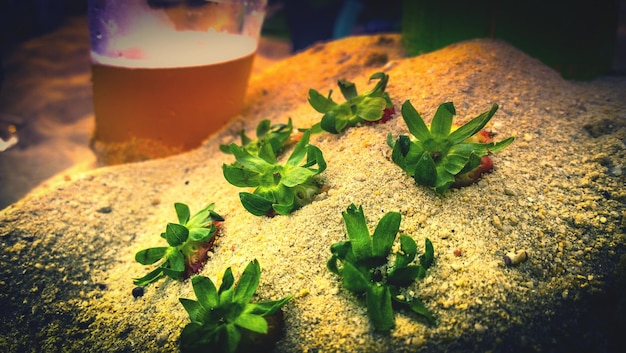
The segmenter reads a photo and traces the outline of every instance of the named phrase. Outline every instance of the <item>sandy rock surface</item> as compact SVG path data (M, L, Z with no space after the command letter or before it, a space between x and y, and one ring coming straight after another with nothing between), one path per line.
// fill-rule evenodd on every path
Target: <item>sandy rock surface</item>
M608 77L589 82L566 82L554 71L503 42L484 40L463 42L420 57L404 59L398 34L350 38L319 45L268 68L252 80L243 115L195 151L166 159L97 169L74 177L54 190L36 191L0 213L0 300L2 304L0 350L10 352L151 352L176 351L180 332L189 319L177 298L195 298L189 281L162 280L146 288L145 296L134 299L132 279L150 270L134 261L136 251L162 244L160 236L167 222L175 221L174 202L186 202L193 212L213 201L226 220L215 250L201 274L216 280L229 265L237 277L251 259L258 259L263 269L257 299L277 299L293 293L294 298L285 308L286 328L275 352L370 352L585 351L588 347L611 352L615 330L620 327L618 289L623 271L615 271L626 247L624 169L626 133L626 79ZM305 101L309 87L338 96L337 79L353 80L360 91L369 90L368 76L379 70L390 75L388 91L397 110L406 99L429 121L439 104L452 100L457 108L456 121L463 123L497 103L501 107L487 127L497 140L515 135L515 143L493 157L496 169L474 185L440 195L418 185L391 161L391 152L385 136L409 133L400 115L386 124L357 127L338 135L316 134L310 141L322 150L329 167L321 176L326 188L312 203L288 216L254 217L241 207L237 188L224 181L221 166L233 158L218 151L221 143L239 142L238 133L244 127L250 136L261 119L281 123L292 117L295 127L309 127L322 117ZM410 286L438 320L432 327L410 313L396 312L396 326L389 335L375 333L367 319L364 302L343 288L340 279L325 268L330 245L346 238L341 213L352 203L363 206L370 230L387 211L402 213L401 230L417 241L421 251L426 237L434 243L436 261L424 280ZM529 259L516 266L504 266L503 255L518 250L528 251Z

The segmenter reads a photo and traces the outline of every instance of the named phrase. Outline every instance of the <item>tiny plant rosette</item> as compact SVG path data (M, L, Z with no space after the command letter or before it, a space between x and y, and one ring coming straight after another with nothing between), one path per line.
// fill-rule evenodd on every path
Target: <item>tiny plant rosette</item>
M408 99L402 106L402 116L412 136L400 135L394 143L391 133L387 136L387 141L392 150L392 160L406 172L414 178L417 184L434 188L436 192L441 194L453 186L465 186L478 179L484 170L490 170L492 165L489 155L501 151L513 142L514 137L510 137L498 142L483 143L475 142L473 136L480 132L493 116L498 109L498 105L494 104L490 110L479 115L460 127L453 126L453 117L456 113L453 103L449 102L444 103L439 106L432 120L429 128Z
M279 154L288 142L293 130L293 124L291 119L289 119L287 124L276 124L272 125L270 120L263 120L257 125L256 132L257 139L252 139L245 134L245 130L241 130L240 134L241 144L239 147L254 155L258 155L265 145L269 144L275 155ZM220 145L220 150L224 153L231 154L230 145L224 145Z
M156 281L164 275L177 280L184 279L199 271L206 261L208 256L207 252L211 249L223 218L213 210L214 204L210 204L191 217L188 205L181 203L174 204L179 223L168 223L165 232L161 233L161 237L167 241L168 246L157 247L145 249L136 253L135 260L144 265L158 265L145 276L133 279L136 286L144 286Z
M245 209L256 216L280 214L285 215L310 203L321 188L321 183L315 178L327 168L322 152L318 147L309 144L311 130L305 132L284 164L279 164L271 146L267 144L262 147L258 155L254 155L242 148L234 144L230 144L230 150L237 160L231 165L223 164L223 175L230 184L240 187L254 187L253 192L240 192L239 196L242 204Z
M408 309L424 318L430 323L436 321L419 298L409 296L406 288L416 280L425 278L426 270L432 265L434 258L434 249L430 240L425 239L425 250L417 262L417 243L409 236L401 233L399 239L400 251L391 252L399 230L401 219L400 213L394 212L386 213L379 222L372 237L368 229L362 207L351 204L343 214L344 221L349 240L336 243L331 246L332 257L327 261L327 268L332 272L342 277L344 287L355 294L364 295L369 319L375 330L385 332L390 330L395 326L394 306Z
M268 325L267 318L278 312L293 296L288 296L279 300L250 303L259 284L261 269L257 260L253 260L246 267L236 285L230 266L224 273L219 290L210 278L202 276L193 276L191 280L197 300L182 298L178 299L187 312L191 322L187 324L181 332L180 341L181 352L223 352L228 353L244 351L241 347L244 343L252 344L257 351L259 350L258 335L267 335L270 329L278 329Z
M333 90L329 92L328 96L324 96L314 89L310 89L308 100L311 106L318 112L324 114L319 125L313 126L314 132L318 127L322 130L335 134L341 133L347 128L355 126L361 123L379 123L389 120L395 113L394 108L389 96L385 91L388 82L389 76L382 72L376 72L370 78L370 80L379 80L372 90L359 95L356 88L355 84L346 80L339 80L338 85L342 94L346 101L342 103L335 102L331 97Z

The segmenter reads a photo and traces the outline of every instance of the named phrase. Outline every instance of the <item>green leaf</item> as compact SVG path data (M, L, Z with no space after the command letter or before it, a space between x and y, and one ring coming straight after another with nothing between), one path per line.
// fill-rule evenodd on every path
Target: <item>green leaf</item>
M157 268L149 272L148 274L144 276L139 278L135 278L133 282L136 286L144 287L149 284L154 282L163 276L163 268L161 267L157 267Z
M246 268L242 274L236 287L234 291L234 301L244 305L249 302L258 287L260 276L261 271L260 266L257 260L255 259L248 264Z
M172 223L168 223L166 229L166 239L169 245L175 247L183 244L187 239L189 234L189 230L185 226L178 224Z
M422 266L414 265L408 265L410 266L396 268L390 273L388 279L387 278L388 283L398 286L407 286L414 282L417 277L418 279L420 268Z
M211 310L219 305L219 298L216 287L210 278L202 276L193 276L192 279L192 284L194 292L197 298L200 305L207 310Z
M197 301L189 299L183 298L179 298L179 301L187 312L192 322L203 324L206 313L205 308Z
M343 129L336 127L336 126L338 119L338 115L336 111L332 110L327 112L326 112L322 118L320 123L320 127L325 131L335 134L337 134ZM344 125L345 127L345 121L344 123L343 127Z
M443 194L453 183L455 179L453 175L445 170L444 166L439 166L436 168L437 172L437 179L435 187L435 191L439 194Z
M249 170L249 171L261 174L265 173L268 170L272 170L272 164L263 159L258 156L253 155L244 149L239 147L234 144L231 144L231 151L236 159L237 163Z
M352 250L357 260L367 259L372 257L372 243L369 231L367 227L362 207L360 205L358 208L353 204L351 204L346 211L342 213L349 238L352 244Z
M271 190L272 199L274 200L273 208L280 214L288 214L295 209L295 197L293 189L287 187L282 184L277 187ZM283 210L280 208L284 208L284 213Z
M400 235L401 253L396 254L396 258L394 268L398 268L405 267L414 260L417 252L417 245L415 241L409 236L402 234Z
M441 163L447 172L453 175L459 174L465 167L468 163L471 155L474 153L475 149L472 144L461 143L452 146L448 151L447 155L442 159Z
M420 264L418 270L418 274L417 278L421 279L425 278L426 274L426 269L422 266Z
M434 248L432 243L427 237L425 240L425 250L424 254L420 257L420 264L426 269L428 269L432 264L434 260Z
M430 132L422 118L412 105L408 99L402 106L401 111L404 120L411 134L421 141L424 141L432 138L431 132Z
M278 214L283 215L287 215L291 213L291 212L295 210L295 198L293 198L289 201L283 201L283 203L279 203L275 204L272 205L272 209ZM293 193L289 194L293 197Z
M165 255L167 251L168 247L156 247L154 248L150 248L142 250L136 253L135 258L136 261L143 265L149 265L153 264L162 259Z
M386 137L386 142L389 147L393 149L394 148L396 143L393 139L393 136L391 132L389 132Z
M343 269L342 273L344 286L348 290L358 294L365 292L369 287L373 285L369 278L356 267L351 263L346 260L343 264Z
M272 315L281 308L289 301L291 300L293 296L288 296L279 300L259 302L258 303L248 304L247 310L252 314L256 315L265 316Z
M454 144L459 143L467 139L475 134L483 128L494 115L498 108L498 104L493 104L492 108L488 111L481 114L451 133L449 136L450 141Z
M409 151L411 145L410 140L407 136L401 134L393 145L392 156L392 161L399 166L406 172L412 176L413 176L414 172L414 167L412 171L407 167L406 156ZM388 142L391 138L391 132L388 136Z
M272 208L272 201L266 199L258 195L246 192L240 192L239 195L242 204L245 209L252 214L256 216L262 216L267 214Z
M372 324L377 331L386 332L390 331L394 327L395 323L394 313L393 312L389 288L385 286L370 286L366 294L366 300L368 311L368 315Z
M386 106L386 102L384 98L378 97L364 97L360 104L357 107L357 116L366 121L375 121L380 120L384 112Z
M309 93L308 101L313 108L320 113L325 113L329 111L333 107L337 105L329 98L332 93L332 89L330 92L328 98L325 97L315 90L310 88Z
M234 353L238 346L241 339L241 332L236 328L234 324L226 324L224 333L225 335L224 344L221 345L226 353Z
M272 145L267 143L262 145L258 152L258 157L262 160L268 163L268 168L265 169L259 172L263 174L267 173L272 170L269 166L274 166L277 162L277 158L276 156Z
M231 184L238 187L255 187L261 184L261 176L259 173L251 171L243 167L242 165L236 163L229 165L225 164L222 166L223 174L226 180Z
M271 123L269 119L264 119L257 125L256 132L256 136L259 138L263 137L269 132L271 127Z
M190 217L190 212L189 208L186 204L180 203L175 203L174 205L177 215L179 222L179 224L184 225L187 223Z
M496 153L500 151L508 146L514 141L514 137L510 137L506 139L493 144L492 146L488 147L489 152L494 153Z
M479 157L476 153L472 152L469 156L468 160L467 160L466 164L458 173L454 174L455 178L455 182L456 181L456 177L461 177L464 173L468 173L478 167L481 163L482 157Z
M234 284L234 277L232 273L232 269L230 267L225 270L220 287L219 286L218 292L220 299L220 304L228 303L232 303L233 288Z
M337 132L331 132L333 133L337 133L342 132L349 126L351 126L351 118L355 117L355 115L350 112L341 112L341 111L337 113L334 124L334 130Z
M307 163L303 166L315 172L315 174L320 174L326 169L327 165L324 159L322 151L317 147L313 145L307 145ZM312 168L312 166L317 164L318 168L316 169Z
M303 160L307 152L306 147L309 142L310 136L310 131L305 132L300 140L296 145L292 153L285 164L287 166L291 166L295 167Z
M306 168L296 167L291 167L293 168L285 169L284 174L281 180L282 184L287 187L294 187L299 185L305 183L308 179L317 174L316 172Z
M213 205L215 204L211 204L208 206L207 207L209 211L209 217L210 217L212 222L219 221L224 221L224 218L219 214L214 211L213 210Z
M345 80L342 79L338 80L338 85L342 94L346 100L349 100L354 98L358 96L358 95L355 84L352 82Z
M438 138L436 137L444 138L448 136L450 132L452 124L453 117L456 113L454 106L452 102L447 102L440 105L437 110L432 120L431 125L430 131L434 138Z
M389 76L383 72L377 72L373 74L372 74L369 79L370 80L378 79L379 81L371 91L365 94L365 95L376 96L381 96L383 95L386 88L388 82Z
M211 224L215 221L222 221L224 220L220 215L213 211L215 203L211 203L199 211L193 216L191 218L186 225L189 228L199 228L206 227Z
M307 129L303 129L301 128L297 131L304 132L310 131L312 135L313 134L318 134L324 132L324 128L323 130L320 123L317 123Z
M410 143L408 151L405 158L405 163L406 165L405 170L407 170L409 175L414 177L416 168L426 150L423 147L421 143Z
M219 330L214 330L208 329L200 324L199 323L191 322L184 327L180 336L180 348L182 353L191 352L196 352L205 351L209 349L217 343Z
M170 253L168 257L167 262L162 266L162 270L165 274L171 278L176 279L181 279L182 276L185 270L185 259L183 254L179 251L175 251Z
M422 301L418 298L414 298L409 302L409 306L412 311L418 314L427 319L427 320L430 324L434 324L436 320L435 319L425 306Z
M236 325L245 329L262 334L267 334L268 330L268 326L267 322L265 318L261 316L248 313L245 313L238 316L234 323Z
M436 166L434 161L428 152L424 152L417 163L414 174L414 178L418 184L426 186L434 187L437 182L437 171Z
M246 146L249 145L252 141L252 139L247 136L244 129L242 129L240 133L240 135L242 146Z
M337 264L340 258L338 256L334 255L327 261L327 268L332 272L338 275L341 275L341 272Z
M372 255L375 257L387 257L391 251L392 245L399 230L401 219L400 213L394 212L390 212L385 214L379 222L374 232L372 240Z
M194 228L190 230L189 235L189 239L193 241L201 242L210 239L216 228L212 224L210 228Z
M332 253L338 257L340 259L346 259L346 258L349 253L351 249L352 245L350 241L342 241L332 244L330 249Z

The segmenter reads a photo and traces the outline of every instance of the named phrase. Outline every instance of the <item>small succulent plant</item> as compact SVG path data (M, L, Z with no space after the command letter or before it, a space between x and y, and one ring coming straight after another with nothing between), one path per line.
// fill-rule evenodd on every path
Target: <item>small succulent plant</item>
M314 89L310 89L308 100L311 106L317 111L324 114L318 126L323 130L335 134L340 133L349 127L355 126L360 123L380 123L388 120L394 115L395 111L389 96L385 91L389 77L388 75L382 72L376 72L370 78L370 80L378 79L379 81L371 91L358 95L355 84L346 80L339 80L338 83L340 90L346 101L343 103L337 103L331 99L332 89L326 98ZM312 128L317 131L317 125Z
M405 288L418 279L423 279L434 258L434 249L432 243L426 238L425 251L419 258L419 263L413 263L417 254L417 245L410 236L401 234L399 238L400 250L392 255L392 250L401 221L401 214L394 212L386 213L379 222L372 237L370 235L362 208L351 204L343 214L345 224L349 240L336 243L331 246L332 257L327 261L327 267L330 271L343 277L344 288L358 295L364 295L370 322L377 331L387 332L394 327L394 317L393 306L404 307L433 323L434 319L419 298L410 296Z
M143 277L134 279L134 284L142 287L156 281L164 275L177 280L184 279L199 271L208 258L207 252L212 248L220 222L224 220L221 216L213 211L214 205L213 203L204 208L191 217L188 205L176 202L174 206L180 223L168 223L165 232L160 235L165 239L169 246L157 247L145 249L136 253L135 260L144 265L152 265L158 262L158 266Z
M257 125L256 132L257 139L253 139L247 136L244 130L240 131L241 144L241 148L254 155L258 155L264 145L269 144L275 155L278 155L288 142L293 130L292 120L290 118L287 124L278 124L272 125L270 120L263 120ZM230 145L220 145L220 150L225 153L231 154Z
M197 300L181 298L179 300L189 315L191 322L183 328L180 339L180 347L182 352L260 352L268 350L279 337L279 333L282 328L282 320L273 320L268 323L278 313L282 314L281 308L293 297L289 296L279 300L251 303L250 302L258 286L261 272L260 266L257 260L253 260L247 266L236 285L234 279L231 268L226 269L218 290L210 278L195 275L191 280Z
M243 207L251 213L258 216L279 214L284 215L312 202L314 196L319 192L321 185L315 177L326 169L326 164L321 150L315 146L308 144L311 132L307 131L303 135L284 165L278 163L277 158L270 144L263 145L258 155L254 155L242 148L234 144L230 144L230 150L236 159L235 163L229 165L223 164L223 173L226 180L233 185L240 187L254 187L254 192L243 192L239 194Z
M453 126L452 120L456 112L452 101L441 104L437 110L429 128L410 102L406 101L402 107L402 116L412 136L402 135L394 142L390 133L387 138L387 143L393 148L392 160L415 179L416 183L434 188L436 192L441 194L451 187L469 185L478 179L483 173L492 169L493 165L489 155L500 151L513 142L514 138L510 137L498 142L482 143L478 141L475 135L480 132L493 116L499 107L495 103L490 110L481 114L460 127Z

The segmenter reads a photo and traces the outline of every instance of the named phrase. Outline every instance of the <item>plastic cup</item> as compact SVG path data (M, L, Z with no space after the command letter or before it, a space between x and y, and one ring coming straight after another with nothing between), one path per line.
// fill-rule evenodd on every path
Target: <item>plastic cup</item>
M267 0L89 0L89 18L95 127L91 145L102 163L115 164L169 156L198 147L209 136L220 129L241 110L263 21Z

